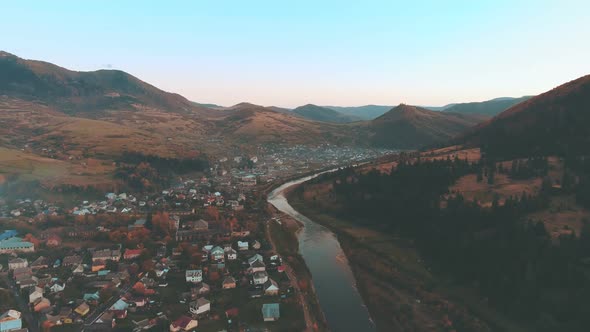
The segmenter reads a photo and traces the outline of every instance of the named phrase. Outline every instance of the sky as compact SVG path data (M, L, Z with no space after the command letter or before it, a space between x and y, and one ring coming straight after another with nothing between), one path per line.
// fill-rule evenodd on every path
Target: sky
M0 49L24 58L48 61L73 70L120 69L164 90L179 93L193 101L229 106L241 102L291 107L307 104L351 106L368 104L395 105L401 103L435 106L455 102L480 101L499 97L539 94L561 84L590 73L590 1L499 0L433 1L329 1L255 1L210 0L200 1L34 1L4 1L0 6Z

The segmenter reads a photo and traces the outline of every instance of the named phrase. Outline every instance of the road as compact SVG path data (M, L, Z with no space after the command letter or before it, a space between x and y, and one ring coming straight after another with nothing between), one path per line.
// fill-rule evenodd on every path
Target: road
M284 260L282 263L285 268L285 272L289 278L292 286L295 290L295 295L297 296L298 302L302 305L306 326L306 332L314 331L314 326L318 326L317 325L311 315L310 309L303 293L300 288L296 275L292 268ZM277 253L279 252L270 233L269 227L270 223L275 221L270 220L266 222L265 227L266 235L271 245L274 252Z
M125 294L129 291L136 281L133 281L123 288L119 289L116 295L112 296L109 300L96 308L85 320L84 326L88 326L96 322L97 319L121 298L121 295Z
M37 319L33 316L31 312L28 304L21 296L17 287L13 280L8 277L8 275L3 273L1 277L6 283L10 288L14 295L14 297L21 312L22 318L27 322L27 326L30 332L40 332L39 323Z

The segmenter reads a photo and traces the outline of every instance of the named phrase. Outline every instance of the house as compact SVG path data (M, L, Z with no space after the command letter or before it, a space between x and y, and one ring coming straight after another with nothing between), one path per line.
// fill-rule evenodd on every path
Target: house
M145 219L137 219L133 224L128 226L128 228L129 230L145 228L145 227L147 220Z
M34 252L35 248L33 243L25 241L23 239L16 237L12 237L2 241L0 241L0 254L10 253L25 252Z
M278 295L279 291L279 287L277 282L270 278L268 278L268 280L264 283L263 287L265 294L265 295L274 296Z
M28 288L33 287L38 285L38 278L34 276L31 276L24 279L18 280L17 281L18 285L19 283L19 288L22 290Z
M144 296L135 296L137 297L133 297L126 299L126 301L127 303L135 305L137 307L141 307L145 306L148 302L148 299Z
M261 247L261 245L259 241L255 240L252 245L252 248L256 250L259 250Z
M65 288L65 283L63 282L56 282L51 285L50 287L50 291L53 293L55 293L63 291Z
M227 257L227 260L236 260L237 258L237 251L232 248L229 249L229 250L225 252Z
M232 231L230 236L240 238L246 237L250 235L250 231L246 230L241 230L237 231Z
M29 278L33 275L32 269L29 267L21 267L13 270L13 279L18 283L22 280Z
M247 259L249 265L252 266L253 263L257 261L259 261L263 262L263 257L259 254L255 254L255 255Z
M93 260L91 270L92 272L96 272L102 270L106 268L106 261L104 260Z
M39 287L35 286L29 294L29 303L33 303L38 299L43 297L43 289Z
M22 327L21 312L11 309L0 315L0 332L10 331L15 330L21 329Z
M60 246L62 241L60 237L58 235L52 234L47 238L46 243L47 247L54 248Z
M200 231L204 231L208 230L209 227L208 222L202 219L200 219L193 224L193 229L196 230Z
M253 273L252 277L253 279L253 283L256 285L263 285L268 279L268 275L266 271L261 271Z
M207 299L203 298L198 298L197 300L190 303L190 305L189 309L192 314L199 315L204 314L210 311L210 303Z
M249 249L249 245L247 241L245 242L239 241L237 242L238 248L238 250L243 251L247 250Z
M34 312L40 312L46 309L50 308L51 304L49 300L46 298L42 297L34 301L33 304L33 308Z
M123 300L122 299L118 299L110 308L110 310L114 311L118 311L125 310L129 307L129 304Z
M62 264L64 266L76 266L82 263L82 257L77 255L70 255L72 256L68 256L64 257Z
M81 264L80 264L76 266L72 271L73 274L82 274L84 271L84 266Z
M15 230L6 230L1 234L0 235L0 241L3 241L9 239L18 235L18 232Z
M138 258L141 254L143 250L141 249L126 249L123 256L125 260L128 260Z
M196 270L186 270L185 275L186 282L195 283L197 283L202 282L203 278L202 270L198 269Z
M20 258L16 258L8 261L8 267L10 271L20 268L24 268L28 267L28 262L26 259Z
M205 295L209 293L210 291L210 287L208 284L204 283L200 283L195 287L191 289L191 292L195 293L197 295Z
M98 301L100 297L98 291L94 292L96 293L85 293L83 296L83 300L86 301Z
M169 328L171 332L186 331L190 331L195 329L198 325L198 321L187 316L182 316L179 318L171 323Z
M78 314L83 317L89 313L90 309L89 305L85 302L84 302L77 307L76 307L74 311Z
M46 257L42 256L40 256L34 261L30 265L32 269L41 269L48 268L49 261Z
M120 260L121 254L120 250L115 250L105 249L103 250L98 250L93 252L92 256L92 260L93 262L99 260L108 261L106 260L117 261L117 262Z
M116 319L125 319L127 316L128 311L126 309L124 310L110 310L110 312L114 315Z
M113 331L113 330L115 326L115 322L114 315L110 312L106 312L100 316L92 325L87 326L83 327L85 332L92 331L101 331L99 332L108 331Z
M265 265L262 261L258 260L255 260L251 265L249 269L249 273L262 272L266 270L266 266Z
M212 260L223 260L224 258L224 251L221 247L217 246L213 248L212 248L210 252L210 256Z
M222 288L225 289L231 289L236 288L236 281L232 276L228 276L223 280L222 284Z
M279 303L269 303L267 304L263 304L262 308L262 312L263 320L266 322L273 321L277 321L280 317Z

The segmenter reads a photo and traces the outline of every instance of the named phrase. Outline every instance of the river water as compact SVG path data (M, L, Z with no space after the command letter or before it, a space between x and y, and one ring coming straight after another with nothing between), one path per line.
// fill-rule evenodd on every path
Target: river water
M354 277L347 260L334 233L295 210L286 199L284 193L290 187L309 180L325 172L315 174L288 182L277 188L268 195L268 202L284 213L289 215L303 223L304 227L298 234L300 252L312 274L313 281L320 304L326 318L330 330L335 332L348 331L372 331L376 330L365 305L356 287Z

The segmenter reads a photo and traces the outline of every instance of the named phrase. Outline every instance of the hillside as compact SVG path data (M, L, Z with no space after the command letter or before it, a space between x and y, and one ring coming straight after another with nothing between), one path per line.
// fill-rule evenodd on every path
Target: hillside
M95 112L103 112L107 110L120 110L147 107L164 109L169 112L192 114L206 114L210 111L208 108L196 105L180 95L166 92L142 81L133 76L118 70L100 70L89 72L72 71L44 61L26 60L5 52L0 52L0 94L29 101L38 101L57 108L64 113L72 115L96 116Z
M540 95L518 104L503 112L489 121L480 125L462 138L459 142L465 142L471 145L480 145L484 151L490 154L502 157L540 155L546 155L587 154L590 141L590 74L564 84Z
M445 108L441 111L464 114L477 114L492 117L523 101L529 100L532 96L524 96L519 98L503 97L481 102L458 103Z
M355 116L347 115L343 114L332 109L311 104L303 105L292 110L293 113L297 115L310 120L326 122L339 123L344 123L358 121L361 119Z
M303 118L289 112L279 112L276 107L267 107L246 103L241 103L229 108L226 116L214 122L220 130L219 137L227 141L250 146L253 143L296 144L310 144L315 145L323 143L350 144L357 144L358 131L362 129L344 124L337 124L315 121Z
M365 120L372 120L385 113L390 110L393 106L373 105L367 105L363 106L354 107L332 106L324 106L324 108L328 108L338 112L344 114Z
M370 140L373 145L383 147L390 147L412 149L445 141L450 139L462 133L483 120L481 116L466 115L442 112L437 112L414 106L401 104L379 117L369 123Z

